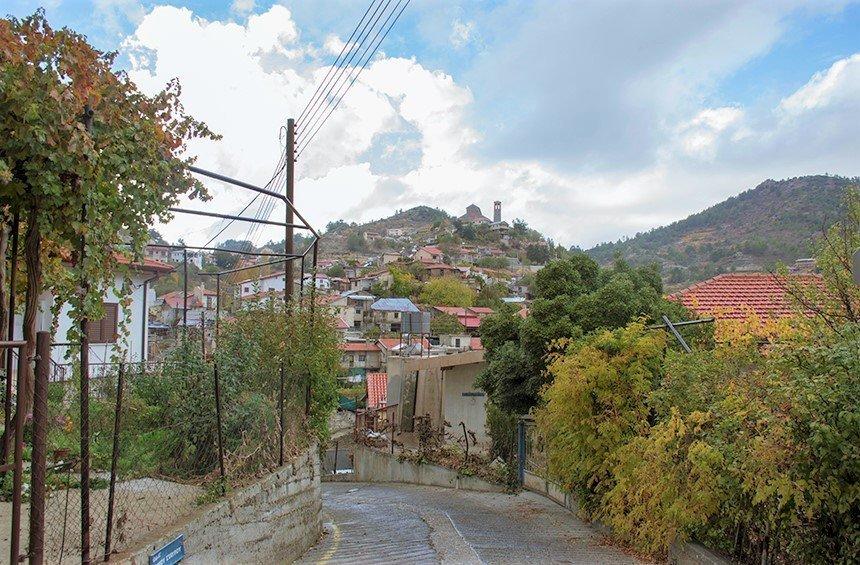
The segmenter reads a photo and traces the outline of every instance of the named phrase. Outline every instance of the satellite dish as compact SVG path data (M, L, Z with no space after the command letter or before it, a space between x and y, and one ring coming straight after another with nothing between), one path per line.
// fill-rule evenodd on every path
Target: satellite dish
M854 252L853 259L852 268L853 278L856 284L860 285L860 248Z

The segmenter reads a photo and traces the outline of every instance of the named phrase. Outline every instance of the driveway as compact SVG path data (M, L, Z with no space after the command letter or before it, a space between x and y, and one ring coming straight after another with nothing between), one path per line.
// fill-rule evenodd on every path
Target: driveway
M326 525L324 538L302 558L301 563L458 563L573 563L616 564L639 563L636 559L615 548L602 543L603 535L565 509L533 493L525 492L518 495L490 494L412 485L357 483L323 483L323 500Z

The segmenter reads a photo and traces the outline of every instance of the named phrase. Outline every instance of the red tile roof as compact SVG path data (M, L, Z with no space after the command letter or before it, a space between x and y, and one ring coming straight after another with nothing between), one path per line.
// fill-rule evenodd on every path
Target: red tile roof
M744 319L751 312L761 318L778 318L791 316L799 312L787 294L787 277L768 273L732 273L718 275L710 279L693 285L683 290L668 296L669 300L677 301L693 311L720 319ZM813 285L823 288L823 281L819 275L788 275L790 279L804 285Z
M183 308L183 297L181 291L173 291L160 297L166 305L173 309L179 309ZM200 308L204 306L197 296L195 292L188 292L187 297L187 304L189 308ZM203 292L207 296L216 296L216 292L207 290Z
M350 328L351 327L344 319L340 317L336 317L334 321L335 326L337 330L345 330Z
M375 343L359 342L347 342L338 344L338 348L343 351L354 352L379 351L379 347Z
M386 406L387 402L387 373L368 373L366 378L367 388L367 408L378 408Z
M482 342L480 337L472 337L470 341L470 349L475 350L480 350L484 349Z
M443 252L438 247L429 245L421 247L421 249L431 254L432 255L442 255Z
M154 259L146 258L142 262L138 261L132 262L129 257L122 253L115 253L115 256L119 264L129 265L133 268L140 270L148 271L156 273L164 273L173 271L175 267L172 265Z

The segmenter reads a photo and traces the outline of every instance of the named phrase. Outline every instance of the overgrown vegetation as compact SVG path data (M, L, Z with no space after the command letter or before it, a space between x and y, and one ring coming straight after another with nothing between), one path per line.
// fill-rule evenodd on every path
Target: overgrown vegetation
M270 301L237 313L230 321L222 321L215 355L204 360L199 343L189 340L169 354L166 360L152 371L131 363L126 369L120 439L119 475L123 479L148 476L166 476L182 481L210 481L216 478L219 466L214 378L216 362L220 386L221 416L227 478L231 484L275 467L279 451L279 396L281 364L285 372L284 410L286 416L284 429L286 458L306 446L313 437L324 443L328 438L328 417L337 405L337 381L338 362L337 337L327 316L321 311L312 314L305 308L285 313L282 304ZM109 470L112 450L117 378L115 373L96 381L90 402L93 470ZM65 449L67 459L76 459L79 452L78 396L56 384L52 390L50 406L54 419L66 425L50 427L48 453ZM305 418L308 387L310 391L310 407Z
M856 248L860 218L857 192L848 192L847 216L830 230L819 255L826 291L814 316L768 323L756 319L719 325L714 346L698 346L690 355L670 348L666 337L635 322L617 330L602 329L575 339L557 342L560 351L552 358L536 412L537 427L546 447L549 475L578 495L583 513L610 526L617 538L641 551L661 557L673 542L695 537L748 563L856 563L860 557L860 356L860 326L853 314L860 308L860 296L850 280L850 254Z

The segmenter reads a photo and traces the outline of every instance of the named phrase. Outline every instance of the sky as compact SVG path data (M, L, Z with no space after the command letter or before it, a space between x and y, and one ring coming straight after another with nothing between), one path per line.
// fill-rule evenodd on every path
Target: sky
M494 200L501 200L504 219L521 218L558 243L586 248L681 219L764 181L813 174L860 176L860 3L848 1L622 0L566 1L521 0L413 0L337 110L299 157L296 167L296 205L315 227L337 219L364 222L424 203L460 215L471 202L489 214ZM283 148L280 132L288 117L298 117L367 7L370 0L255 1L5 0L2 11L21 18L43 5L50 23L83 32L98 49L119 51L118 63L145 93L155 94L174 76L181 80L185 109L224 136L220 142L198 142L189 147L199 166L261 185L271 177ZM158 228L168 240L204 244L225 225L202 218L180 216ZM208 182L212 201L187 205L236 214L252 198L247 192ZM247 237L247 226L231 225L219 239ZM273 228L253 234L258 243L283 237ZM272 218L282 217L283 209L274 208Z

